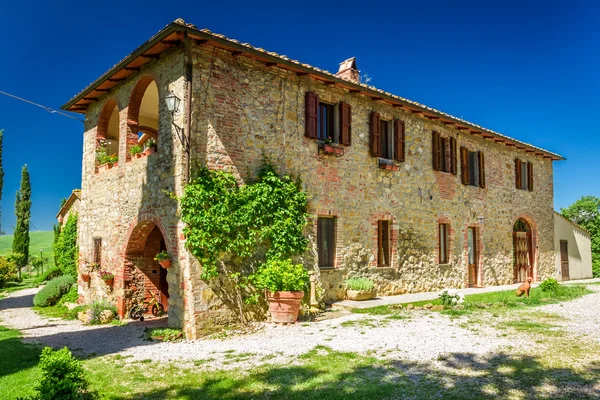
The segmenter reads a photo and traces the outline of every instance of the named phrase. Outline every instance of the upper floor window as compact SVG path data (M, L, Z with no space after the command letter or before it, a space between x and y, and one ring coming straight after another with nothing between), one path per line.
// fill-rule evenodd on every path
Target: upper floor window
M520 159L515 159L515 168L516 184L516 188L519 189L533 191L533 164L530 162L521 161Z
M381 119L380 114L372 111L370 125L370 141L371 153L373 156L401 162L405 161L405 125L403 121L397 119L392 121Z
M120 130L120 121L119 110L117 104L114 100L109 100L103 108L100 114L97 127L96 148L96 165L114 164L118 162L119 156Z
M101 266L102 244L102 238L100 237L94 237L93 240L93 263L97 265L97 266Z
M349 146L351 143L351 108L349 104L342 102L335 104L330 104L326 102L320 101L318 95L307 91L306 96L305 137L322 140Z
M390 221L386 220L379 220L378 223L378 248L377 265L379 266L386 267L391 266L390 257Z
M318 262L319 268L333 268L335 265L335 217L318 217L317 224L317 240Z
M434 130L432 133L432 151L433 169L436 171L447 172L457 175L457 164L456 139L453 137L444 137Z
M461 147L461 179L463 184L473 186L484 188L486 187L485 180L485 167L484 154L481 152L474 152L470 151L465 147Z

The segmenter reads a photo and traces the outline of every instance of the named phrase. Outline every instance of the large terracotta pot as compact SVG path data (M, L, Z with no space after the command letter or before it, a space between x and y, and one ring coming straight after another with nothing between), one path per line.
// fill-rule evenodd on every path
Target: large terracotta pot
M276 293L267 292L267 299L273 323L294 323L297 321L302 299L304 295L303 290L298 292L274 292Z

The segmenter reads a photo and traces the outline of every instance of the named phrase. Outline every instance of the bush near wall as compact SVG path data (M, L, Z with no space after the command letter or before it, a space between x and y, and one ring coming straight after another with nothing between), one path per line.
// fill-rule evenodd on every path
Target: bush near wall
M78 218L76 214L73 214L68 217L67 221L62 228L54 249L57 266L62 270L64 275L77 276L78 247L77 244L77 222Z
M0 288L5 287L6 283L10 281L15 277L16 269L16 265L4 257L0 257Z
M64 275L53 279L35 295L33 301L34 305L44 307L53 305L57 303L63 295L67 293L75 282L74 278L68 275Z

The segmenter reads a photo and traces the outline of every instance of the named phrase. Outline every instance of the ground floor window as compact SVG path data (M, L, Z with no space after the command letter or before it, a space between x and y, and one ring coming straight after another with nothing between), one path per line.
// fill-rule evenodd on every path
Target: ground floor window
M93 263L100 267L101 264L102 244L102 238L100 237L94 237L93 240Z
M380 220L378 223L378 266L386 267L391 265L390 260L390 241L389 236L390 228L390 221L384 220Z
M449 231L449 227L447 223L439 224L439 264L447 264L449 261L449 250L448 245Z
M317 239L318 261L319 268L333 268L335 265L335 217L319 217L317 223Z

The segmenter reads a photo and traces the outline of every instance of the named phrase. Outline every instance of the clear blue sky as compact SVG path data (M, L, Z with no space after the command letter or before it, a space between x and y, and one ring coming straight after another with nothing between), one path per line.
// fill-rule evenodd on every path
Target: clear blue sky
M490 6L481 1L416 1L364 2L343 1L310 3L277 1L258 5L248 1L208 2L195 1L57 2L21 0L4 2L0 14L1 37L0 89L55 108L60 106L171 21L179 17L196 25L334 72L341 60L356 55L359 69L370 76L375 86L444 111L567 157L567 161L555 163L555 208L565 207L583 195L600 195L600 170L598 137L600 50L599 6L590 1L499 1ZM82 124L0 95L0 128L4 129L4 159L5 181L2 203L2 228L10 233L14 224L14 197L19 184L21 165L28 163L31 172L33 196L32 222L37 229L50 230L61 199L81 184Z

